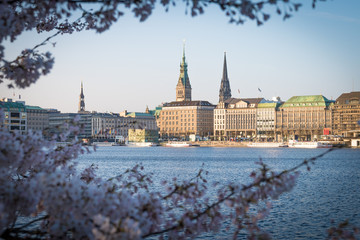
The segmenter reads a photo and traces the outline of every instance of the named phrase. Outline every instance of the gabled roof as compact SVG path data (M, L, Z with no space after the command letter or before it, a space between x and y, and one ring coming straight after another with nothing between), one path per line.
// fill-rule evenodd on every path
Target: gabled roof
M329 100L325 97L322 95L309 95L307 96L294 96L292 97L281 106L282 107L300 107L321 106L326 107L334 101Z
M256 108L258 104L263 101L263 98L230 98L224 101L224 103L226 108L231 104L235 104L241 101L246 102L248 104L255 104L255 106Z

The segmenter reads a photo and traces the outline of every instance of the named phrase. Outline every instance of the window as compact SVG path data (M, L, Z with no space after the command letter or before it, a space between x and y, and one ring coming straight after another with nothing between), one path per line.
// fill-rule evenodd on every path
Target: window
M20 117L20 113L17 113L11 112L10 116L12 117L10 118L19 118Z

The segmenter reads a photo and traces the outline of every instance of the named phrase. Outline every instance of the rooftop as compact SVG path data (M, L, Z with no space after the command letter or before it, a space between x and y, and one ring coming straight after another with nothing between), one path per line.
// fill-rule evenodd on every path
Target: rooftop
M355 103L359 104L360 102L360 91L354 91L356 92L344 93L342 94L336 99L336 103L339 104L345 104L354 102Z
M20 111L25 111L25 105L22 103L14 102L10 102L0 101L0 108L7 108L8 110L13 109L18 109Z
M334 101L328 99L322 95L308 95L306 96L294 96L292 97L281 106L282 107L305 107L314 106L321 106L326 107L330 105Z
M212 104L207 101L172 101L174 102L166 103L165 102L164 107L169 107L186 106L211 106L215 107L216 106Z

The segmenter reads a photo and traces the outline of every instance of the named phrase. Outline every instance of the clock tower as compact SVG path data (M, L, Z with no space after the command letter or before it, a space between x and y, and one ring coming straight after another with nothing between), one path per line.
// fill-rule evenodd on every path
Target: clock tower
M182 61L180 65L180 74L178 82L176 88L176 101L191 101L191 87L187 71L187 65L185 57L185 45L184 43L183 50L183 54Z

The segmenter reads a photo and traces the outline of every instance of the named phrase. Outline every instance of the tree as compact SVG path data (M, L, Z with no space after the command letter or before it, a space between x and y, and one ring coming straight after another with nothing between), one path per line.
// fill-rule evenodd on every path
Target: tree
M292 190L301 167L307 167L328 152L302 162L296 167L276 173L260 160L258 169L251 174L252 182L247 185L233 183L224 186L219 183L208 184L205 169L200 169L193 179L185 181L175 179L162 181L163 191L151 190L152 178L144 173L142 166L135 166L122 174L109 179L100 179L95 175L96 166L91 166L79 173L73 160L88 149L83 147L76 137L66 146L56 146L56 138L66 139L69 134L77 135L81 129L76 119L65 132L49 141L44 139L39 132L30 132L24 136L16 132L9 132L3 128L0 131L0 237L6 239L51 238L90 239L136 239L154 236L162 237L167 236L171 239L193 237L208 231L218 231L223 219L230 219L234 227L234 238L240 230L246 230L251 238L269 238L268 234L261 231L257 224L258 220L266 216L269 205L255 213L249 211L250 206L278 198L282 193ZM54 63L54 59L49 52L40 54L39 48L58 35L91 29L100 33L106 30L124 14L119 7L129 8L141 22L148 18L156 4L156 0L140 1L30 1L8 1L0 2L0 13L1 43L9 37L12 43L24 31L35 29L39 32L56 31L43 42L30 49L26 49L13 61L4 60L4 47L0 44L1 81L10 81L9 87L25 88L36 82L39 77L48 73ZM297 11L301 4L288 0L277 0L255 1L244 0L234 1L185 1L192 16L203 13L206 6L213 4L218 5L229 17L231 22L242 23L248 19L256 21L259 26L271 16L264 10L266 6L272 7L287 20L292 11ZM342 236L355 238L353 233L341 230L348 225L340 225L329 232L330 236ZM167 10L175 4L174 0L163 0L159 3ZM217 197L210 198L206 194L209 187L218 188ZM70 23L68 18L81 11L81 17ZM90 10L88 4L92 4L98 10ZM228 207L230 214L225 214L222 210ZM279 5L283 5L284 10L280 11ZM315 7L316 0L312 0Z

